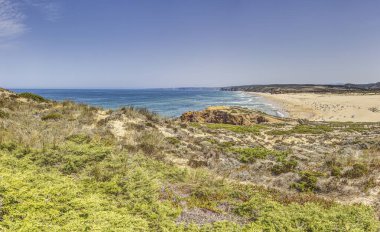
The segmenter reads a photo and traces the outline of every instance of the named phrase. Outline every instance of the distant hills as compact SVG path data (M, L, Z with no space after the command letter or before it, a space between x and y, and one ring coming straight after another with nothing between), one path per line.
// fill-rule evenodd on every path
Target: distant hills
M252 85L238 86L224 87L220 89L223 91L242 91L253 92L276 93L362 93L360 92L367 93L371 93L373 92L380 93L380 82L375 83L365 84L349 84L351 83L345 84L328 85L308 84L281 84L259 85Z

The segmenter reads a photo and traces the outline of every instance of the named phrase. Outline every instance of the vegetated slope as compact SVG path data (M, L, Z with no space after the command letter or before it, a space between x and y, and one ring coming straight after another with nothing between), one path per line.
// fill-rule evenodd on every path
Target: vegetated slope
M375 83L367 84L353 84L329 85L307 84L282 84L260 85L252 85L238 86L224 87L220 90L227 91L245 91L252 92L275 93L369 93L367 92L374 93L380 93L380 82Z
M162 118L146 110L129 108L111 111L68 102L59 103L48 101L32 94L15 94L10 92L0 91L0 229L7 231L218 231L249 231L272 230L316 231L377 231L379 224L371 206L338 204L331 200L320 198L314 193L315 175L302 172L289 192L270 189L251 184L257 181L242 183L237 168L248 170L257 161L276 158L276 162L292 169L292 161L286 152L258 146L252 147L245 139L255 140L263 130L273 133L288 134L301 131L320 133L320 128L297 128L290 126L278 129L279 125L239 127L223 124L186 124ZM309 193L297 193L298 189ZM355 179L357 172L351 172Z

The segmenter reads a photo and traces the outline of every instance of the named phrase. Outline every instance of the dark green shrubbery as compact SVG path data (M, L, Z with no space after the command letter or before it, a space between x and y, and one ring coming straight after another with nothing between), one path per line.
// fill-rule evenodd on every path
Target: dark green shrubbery
M341 177L340 176L342 175L342 164L334 158L326 161L325 164L330 171L331 176Z
M45 121L52 120L59 120L63 118L63 115L58 113L52 113L45 115L41 117L41 120Z
M19 93L18 96L24 98L33 100L39 102L47 102L48 100L44 98L43 97L36 94L31 93L27 92L23 92L25 93Z
M291 187L299 191L300 192L314 192L318 190L317 184L318 178L318 177L322 176L322 173L311 171L303 171L299 173L300 177L300 178L297 182L292 184Z
M348 170L344 173L344 176L350 178L358 178L363 176L367 174L369 170L368 171L368 167L364 164L354 164L352 168Z

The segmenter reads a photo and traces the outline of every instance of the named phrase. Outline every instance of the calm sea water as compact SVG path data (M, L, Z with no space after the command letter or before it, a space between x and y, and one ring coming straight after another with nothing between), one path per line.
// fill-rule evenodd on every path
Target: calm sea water
M223 105L230 106L241 106L260 110L273 115L282 116L281 112L262 98L248 93L240 92L231 92L221 91L214 89L134 89L112 90L78 89L15 89L12 91L21 92L31 92L42 96L49 99L59 101L68 100L111 109L119 108L125 106L134 106L147 108L162 115L170 117L176 117L187 111L201 110L209 106Z

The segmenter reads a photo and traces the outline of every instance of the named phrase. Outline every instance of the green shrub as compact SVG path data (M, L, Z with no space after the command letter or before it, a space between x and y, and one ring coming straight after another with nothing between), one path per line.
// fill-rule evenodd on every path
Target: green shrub
M338 177L342 175L342 168L338 166L332 166L331 169L331 176L338 176Z
M342 175L342 165L338 160L337 162L336 158L332 158L325 161L325 164L330 171L331 176L336 176L338 177Z
M367 172L369 171L366 165L362 164L354 164L352 168L348 170L344 173L344 176L350 178L358 178L363 176L369 173Z
M12 142L10 143L1 143L0 146L0 150L6 150L10 152L11 152L17 149L17 144L16 144Z
M39 95L27 92L23 92L25 93L19 93L18 96L24 98L33 100L37 102L47 102L48 100Z
M291 187L301 192L314 192L318 190L317 184L318 178L318 177L322 176L322 174L318 172L310 171L304 171L300 172L300 178L297 182L292 184Z
M44 116L41 117L41 120L45 121L52 120L59 120L63 118L63 115L58 113L51 113L49 114L48 114Z

